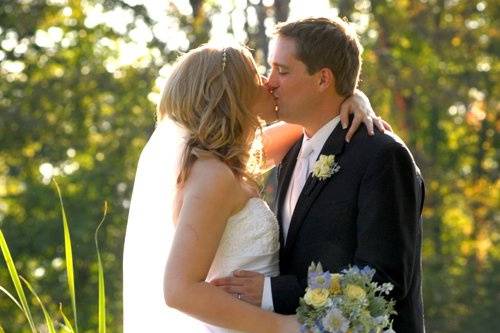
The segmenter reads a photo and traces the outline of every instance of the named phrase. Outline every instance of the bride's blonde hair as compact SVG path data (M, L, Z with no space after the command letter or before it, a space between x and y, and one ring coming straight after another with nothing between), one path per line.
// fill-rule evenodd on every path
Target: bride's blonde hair
M158 122L167 116L186 129L189 135L184 153L181 162L181 170L177 180L178 185L185 183L195 159L203 155L211 154L228 165L237 177L252 179L246 167L249 157L249 150L256 129L260 127L258 118L250 112L249 108L258 91L260 80L253 58L249 50L242 46L234 46L222 48L208 45L203 45L186 53L178 59L170 76L167 81L162 93L161 101L157 110Z

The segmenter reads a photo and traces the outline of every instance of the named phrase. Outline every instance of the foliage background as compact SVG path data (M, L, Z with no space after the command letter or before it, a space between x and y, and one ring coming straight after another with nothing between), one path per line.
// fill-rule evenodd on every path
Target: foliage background
M281 0L201 1L190 0L187 8L170 3L162 14L169 19L160 25L145 6L134 0L0 0L0 226L7 238L18 269L43 296L53 314L61 301L71 313L65 282L62 229L55 190L49 183L52 176L58 175L70 220L74 249L80 326L83 332L95 332L97 328L97 271L93 235L101 214L104 200L108 200L111 210L101 236L107 283L108 331L121 332L121 259L127 213L136 163L141 149L154 128L154 103L158 96L158 74L168 72L168 66L179 53L217 36L211 36L221 18L229 24L226 30L254 48L256 59L265 67L269 31L273 24L288 18L290 2ZM387 119L408 144L423 172L427 186L423 243L424 293L427 328L428 332L495 332L500 326L498 307L500 300L500 184L498 178L500 111L499 95L500 7L497 1L421 0L330 0L331 7L358 24L365 49L361 88L369 97L377 113ZM28 332L28 326L18 309L4 296L0 294L0 323L7 332ZM4 261L0 265L0 284L13 291ZM91 18L94 11L105 13L101 21ZM107 24L114 16L121 25Z

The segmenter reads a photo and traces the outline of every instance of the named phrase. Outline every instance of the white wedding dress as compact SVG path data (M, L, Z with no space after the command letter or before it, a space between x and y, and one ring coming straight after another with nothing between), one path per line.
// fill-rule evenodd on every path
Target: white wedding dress
M123 272L124 333L180 332L195 333L201 332L224 333L232 333L236 331L208 325L167 306L163 297L163 275L175 231L172 221L173 212L172 208L174 198L180 158L185 142L185 131L170 120L163 120L157 127L144 149L139 160L130 207L124 247ZM241 269L256 271L269 276L278 275L279 232L277 220L266 203L260 198L251 198L240 211L228 219L226 227L207 277L207 281L217 278L231 275L234 270Z

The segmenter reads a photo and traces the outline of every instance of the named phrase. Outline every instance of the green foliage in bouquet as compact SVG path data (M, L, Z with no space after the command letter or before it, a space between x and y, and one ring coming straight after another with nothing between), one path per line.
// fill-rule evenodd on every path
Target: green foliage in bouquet
M2 230L0 228L0 247L3 255L18 298L13 295L4 287L0 285L0 291L9 297L12 302L16 305L26 318L32 332L36 333L40 331L51 333L61 332L78 333L78 326L73 258L72 246L68 221L64 206L60 189L56 181L54 180L60 203L64 235L66 266L68 288L73 314L73 323L63 312L62 303L59 307L59 314L64 323L54 321L54 316L50 314L38 294L27 280L18 273ZM98 302L99 306L98 311L99 324L98 333L106 333L106 304L104 272L98 244L98 232L104 221L107 213L107 203L105 203L103 217L96 230L95 235L95 242L97 254L98 276ZM44 327L35 324L29 302L22 284L25 285L40 307L44 317L45 323ZM0 324L0 333L5 332ZM60 326L60 330L55 329Z
M372 280L376 271L367 266L360 270L357 266L344 270L339 274L332 274L328 271L324 272L320 262L316 265L314 261L309 268L308 275L308 285L304 297L300 299L297 311L298 320L302 325L302 332L359 333L383 332L393 332L390 316L396 313L394 309L395 302L385 298L393 288L393 284L387 283L380 285Z

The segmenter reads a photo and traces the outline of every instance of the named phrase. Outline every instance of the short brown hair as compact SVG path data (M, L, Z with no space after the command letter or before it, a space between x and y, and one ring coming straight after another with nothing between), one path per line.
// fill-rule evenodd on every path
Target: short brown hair
M308 18L296 21L286 22L277 25L275 33L279 36L291 38L295 40L296 44L296 57L306 65L309 74L313 74L323 68L329 68L334 73L336 80L335 90L342 96L348 96L352 94L356 88L358 82L361 66L361 56L362 48L356 34L346 21L344 21L339 18L332 19L324 18Z

